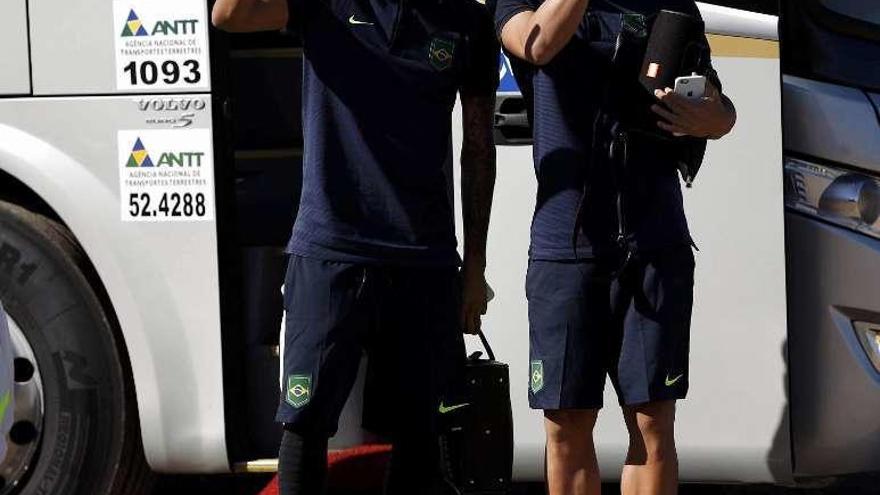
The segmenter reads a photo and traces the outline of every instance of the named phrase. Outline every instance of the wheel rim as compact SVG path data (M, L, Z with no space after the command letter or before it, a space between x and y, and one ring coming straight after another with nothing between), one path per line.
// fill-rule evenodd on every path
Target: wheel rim
M10 335L15 361L14 406L14 420L12 429L7 439L8 448L6 458L0 465L0 495L5 495L13 492L27 474L41 445L44 413L44 391L39 366L32 348L18 324L8 317Z

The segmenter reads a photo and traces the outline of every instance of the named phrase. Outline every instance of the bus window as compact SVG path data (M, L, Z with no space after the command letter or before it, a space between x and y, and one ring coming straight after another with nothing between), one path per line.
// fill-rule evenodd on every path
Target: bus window
M532 145L532 132L526 111L525 102L513 72L510 59L502 51L499 62L499 85L496 100L495 125L495 142L499 145Z
M832 11L848 17L852 20L866 22L874 25L874 26L880 34L880 9L878 9L876 4L862 0L821 0L820 4Z
M782 54L783 69L786 74L853 87L866 89L873 92L880 91L880 71L876 70L880 62L880 52L877 48L880 37L880 13L873 2L864 2L860 0L800 0L783 2L783 19L780 30L783 39Z
M858 0L820 0L819 5L825 12L819 12L817 17L825 22L830 29L851 36L880 43L880 11L875 3Z

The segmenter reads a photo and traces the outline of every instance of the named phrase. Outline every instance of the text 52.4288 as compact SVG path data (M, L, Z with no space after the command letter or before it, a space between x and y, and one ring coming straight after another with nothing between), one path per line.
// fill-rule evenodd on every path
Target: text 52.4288
M129 214L134 218L147 218L151 217L168 218L181 217L185 218L192 217L204 217L206 213L206 199L204 193L168 193L152 194L143 192L129 194Z

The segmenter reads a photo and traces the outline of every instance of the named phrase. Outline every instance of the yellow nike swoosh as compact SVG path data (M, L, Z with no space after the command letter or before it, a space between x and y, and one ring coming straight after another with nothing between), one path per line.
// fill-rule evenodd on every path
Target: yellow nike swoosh
M674 379L670 379L668 375L666 376L665 383L666 386L669 387L673 386L681 380L684 376L684 374L681 374Z
M364 25L371 26L375 24L371 22L357 20L353 14L349 19L349 23L353 25Z
M446 414L459 409L466 407L470 405L469 403L465 403L457 405L446 407L442 402L439 407L439 413L442 414Z

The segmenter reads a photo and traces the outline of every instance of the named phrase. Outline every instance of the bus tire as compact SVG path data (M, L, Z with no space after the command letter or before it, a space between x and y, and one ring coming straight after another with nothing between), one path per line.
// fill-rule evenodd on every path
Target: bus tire
M18 327L32 350L36 372L19 374L20 363L16 360L16 380L37 378L41 384L42 400L41 425L32 425L10 443L10 450L27 445L26 441L38 442L35 452L29 456L28 467L13 478L1 480L0 495L141 495L150 493L153 476L144 458L133 384L128 368L127 354L116 331L115 317L94 271L70 231L56 221L8 202L0 201L0 295L11 322ZM8 457L0 467L0 472L10 476L10 464L18 460ZM16 405L16 419L23 414Z

